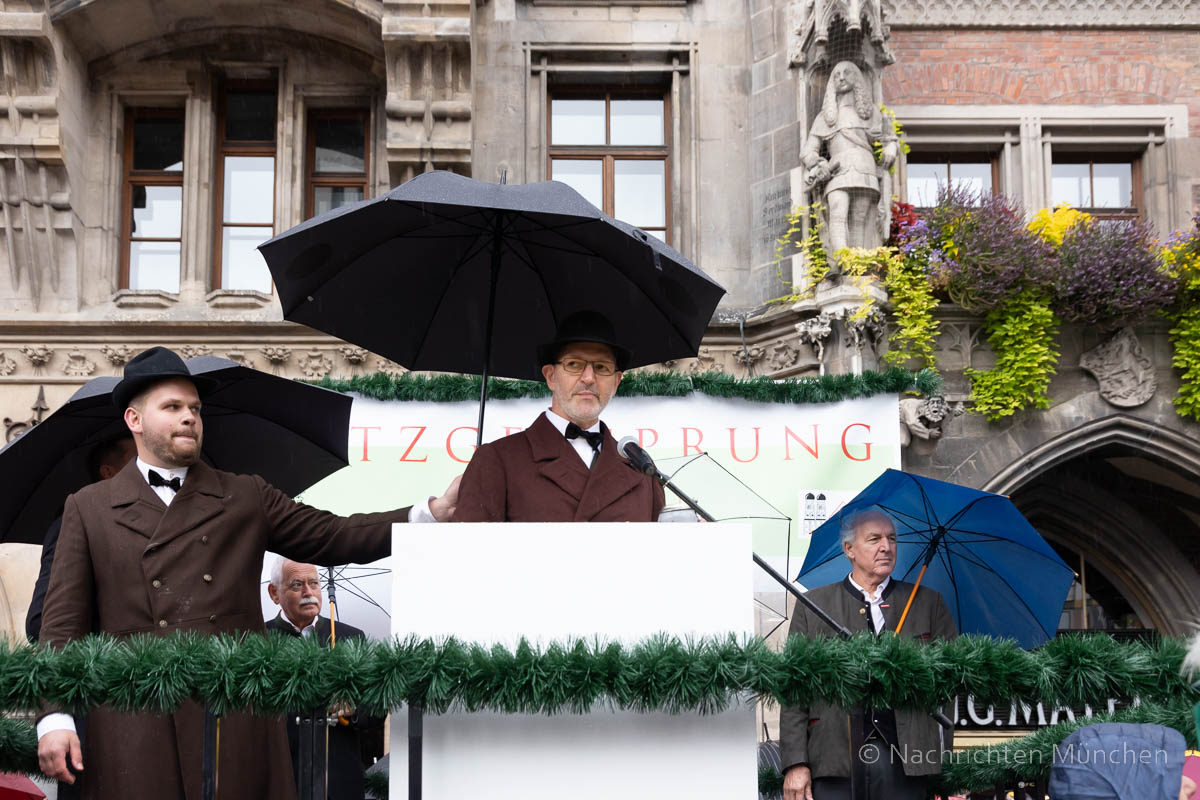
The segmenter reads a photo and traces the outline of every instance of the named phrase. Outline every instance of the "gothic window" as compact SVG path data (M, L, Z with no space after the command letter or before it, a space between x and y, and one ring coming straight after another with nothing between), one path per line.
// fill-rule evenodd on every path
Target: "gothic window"
M270 293L272 285L270 274L257 246L272 236L275 222L275 186L277 89L274 81L230 81L222 84L218 107L215 206L213 287L223 289L248 290Z
M669 241L671 154L667 126L670 116L667 94L660 90L639 93L589 90L555 90L550 96L548 120L548 178L569 184L592 204L611 216L636 226L665 241Z
M135 290L156 290L171 293L179 293L182 225L184 113L182 109L155 109L131 108L126 111L124 131L120 287Z
M308 116L307 137L307 155L306 218L318 215L337 207L362 200L366 197L369 166L368 112L364 109L324 109L311 111Z

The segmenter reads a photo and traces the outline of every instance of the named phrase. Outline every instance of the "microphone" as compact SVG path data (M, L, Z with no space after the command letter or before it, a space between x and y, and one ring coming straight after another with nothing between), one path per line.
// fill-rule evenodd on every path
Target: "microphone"
M637 438L627 435L618 442L618 452L625 457L633 468L639 472L655 477L659 474L651 456L637 443Z

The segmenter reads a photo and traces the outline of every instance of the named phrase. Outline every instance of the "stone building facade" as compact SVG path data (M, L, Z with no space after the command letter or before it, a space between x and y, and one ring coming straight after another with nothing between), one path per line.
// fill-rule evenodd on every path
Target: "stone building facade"
M279 305L253 256L253 244L341 201L377 194L425 170L447 169L491 181L569 180L607 210L665 238L730 290L696 359L671 367L784 377L876 367L884 331L881 318L846 325L855 294L836 291L797 303L771 302L793 293L794 258L778 258L775 243L802 197L800 159L820 93L802 62L806 23L824 13L879 18L882 98L904 124L912 151L898 166L893 190L903 198L943 166L982 165L995 190L1017 196L1030 213L1053 202L1056 165L1118 165L1129 188L1128 206L1164 234L1185 227L1200 203L1200 6L1186 0L651 0L0 0L0 61L6 110L0 123L0 412L7 441L62 403L84 380L118 372L131 355L152 344L229 358L283 375L310 378L402 369L386 359L281 320ZM911 470L1012 494L1064 553L1086 562L1090 594L1145 626L1175 632L1200 615L1200 432L1169 405L1176 383L1165 328L1150 326L1116 354L1088 330L1065 330L1051 409L993 425L972 414L962 368L990 363L977 318L946 308L938 347L948 391L942 408L905 400ZM1114 401L1104 383L1128 364L1156 388ZM22 592L6 572L8 603L15 622Z

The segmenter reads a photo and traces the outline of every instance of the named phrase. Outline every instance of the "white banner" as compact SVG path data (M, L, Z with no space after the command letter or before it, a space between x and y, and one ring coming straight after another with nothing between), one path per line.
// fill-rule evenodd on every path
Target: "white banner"
M683 398L616 398L602 416L616 438L635 436L678 485L718 518L741 515L753 518L755 550L792 578L798 572L808 540L807 534L887 468L901 468L897 398L892 395L827 404L776 404L694 395ZM388 402L356 398L352 414L349 447L350 466L301 494L302 501L343 514L391 509L441 494L452 478L463 471L474 450L478 403ZM387 574L374 574L389 566L387 558L367 568L349 568L338 583L338 617L374 636L386 637L390 629L390 590ZM548 407L549 398L488 402L483 439L489 441L523 429ZM754 588L769 610L782 611L783 595L760 570ZM446 564L445 591L468 591L469 577L453 564ZM278 612L263 589L263 606L266 617ZM774 626L766 609L758 625L762 633ZM712 459L690 463L703 452ZM680 505L669 493L668 504Z

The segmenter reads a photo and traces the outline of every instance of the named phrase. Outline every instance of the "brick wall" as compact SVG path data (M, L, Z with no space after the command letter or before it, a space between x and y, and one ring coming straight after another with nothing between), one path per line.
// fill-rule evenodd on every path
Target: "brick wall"
M1037 31L998 29L908 29L892 31L892 43L897 63L884 72L884 97L889 104L1024 104L1047 103L1097 104L1183 103L1189 106L1190 137L1200 136L1200 36L1194 31L1113 30L1106 29Z

